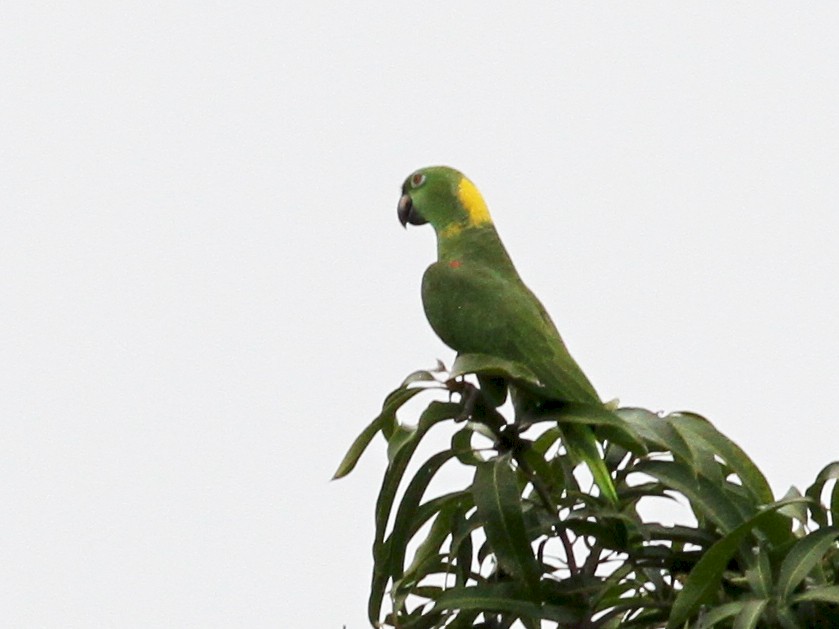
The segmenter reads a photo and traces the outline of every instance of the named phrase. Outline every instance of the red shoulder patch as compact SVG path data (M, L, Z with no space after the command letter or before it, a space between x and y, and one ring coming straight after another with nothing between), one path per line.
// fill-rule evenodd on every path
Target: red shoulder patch
M462 263L458 260L453 260L449 262L449 266L454 269L456 269L460 267Z

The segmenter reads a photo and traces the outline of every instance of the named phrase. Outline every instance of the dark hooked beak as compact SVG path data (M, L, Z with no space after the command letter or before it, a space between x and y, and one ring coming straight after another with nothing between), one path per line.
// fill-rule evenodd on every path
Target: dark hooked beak
M403 194L399 201L397 209L399 220L403 227L406 227L408 223L415 225L421 225L427 223L427 220L414 210L411 197L407 194Z

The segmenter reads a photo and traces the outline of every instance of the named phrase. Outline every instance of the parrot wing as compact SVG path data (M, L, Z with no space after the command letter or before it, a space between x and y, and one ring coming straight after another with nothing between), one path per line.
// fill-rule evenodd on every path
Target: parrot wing
M433 329L445 343L460 353L481 353L524 364L535 374L545 388L540 394L552 400L583 402L600 404L600 400L591 384L568 351L553 323L541 303L516 274L504 273L480 263L464 261L456 265L437 262L428 268L423 278L422 295L426 315Z
M516 274L512 276L478 263L460 262L454 265L438 262L429 267L423 277L422 296L426 315L433 329L444 342L461 354L472 353L490 355L519 363L530 369L543 386L529 393L548 400L566 402L579 402L601 405L599 397L591 384L567 350L556 328L541 303ZM616 505L618 498L608 470L597 449L596 439L590 427L576 424L562 426L566 448L571 456L587 465L603 495Z

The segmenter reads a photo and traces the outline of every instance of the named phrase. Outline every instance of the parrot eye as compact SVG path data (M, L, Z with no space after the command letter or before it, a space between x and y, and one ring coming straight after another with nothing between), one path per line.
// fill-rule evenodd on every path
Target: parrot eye
M426 178L424 174L418 173L414 173L411 178L411 183L412 187L417 188L424 183Z

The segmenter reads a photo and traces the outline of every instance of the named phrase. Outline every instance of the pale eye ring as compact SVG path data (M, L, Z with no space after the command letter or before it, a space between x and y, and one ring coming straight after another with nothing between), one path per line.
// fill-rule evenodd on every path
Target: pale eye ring
M411 184L413 188L417 188L421 186L425 182L426 178L424 174L420 173L416 173L411 176Z

